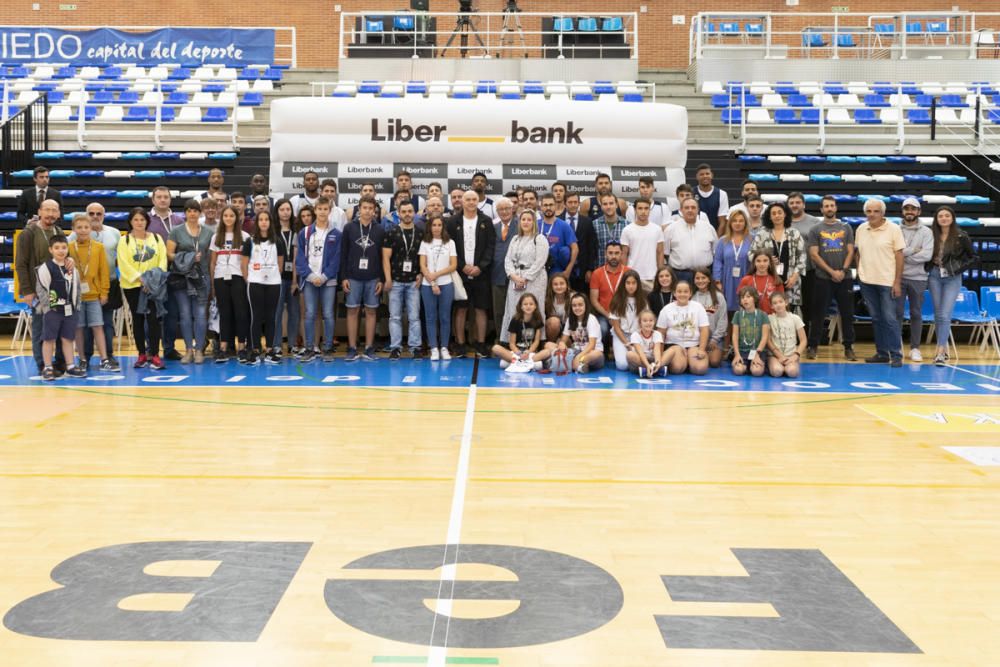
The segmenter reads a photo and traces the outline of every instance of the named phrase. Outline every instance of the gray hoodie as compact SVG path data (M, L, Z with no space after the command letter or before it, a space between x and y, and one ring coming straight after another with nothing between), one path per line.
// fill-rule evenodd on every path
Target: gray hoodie
M900 227L905 242L905 246L902 252L904 260L903 278L907 280L920 281L926 281L929 273L924 269L924 264L932 259L933 251L933 236L930 228L919 222L911 227L903 221Z

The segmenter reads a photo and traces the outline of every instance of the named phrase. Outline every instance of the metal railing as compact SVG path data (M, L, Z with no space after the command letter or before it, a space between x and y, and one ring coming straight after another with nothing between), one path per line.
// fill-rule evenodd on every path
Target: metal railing
M739 117L735 122L731 112L726 124L728 129L740 141L736 152L743 153L749 143L814 144L815 153L825 154L830 146L861 143L900 153L910 144L940 141L940 135L962 144L977 153L1000 153L1000 127L990 112L995 109L989 102L989 96L974 92L974 104L963 109L972 113L966 115L967 120L954 115L956 108L947 108L956 121L941 121L945 108L938 105L936 97L928 109L929 122L916 123L908 120L907 110L919 108L904 103L906 97L901 84L890 100L890 105L876 110L888 109L895 112L890 120L869 124L858 124L852 120L845 122L830 122L828 112L834 109L846 110L850 107L828 104L824 94L816 95L813 109L818 111L817 122L785 124L774 122L754 122L749 119L749 112L754 109L775 110L746 104L749 86L728 86L728 92L737 102L729 107L736 111Z
M571 12L378 12L341 12L340 17L340 58L363 57L365 49L376 47L404 58L474 57L485 58L535 57L539 58L610 57L639 59L638 15L634 12L593 13ZM616 29L605 29L608 20L612 26ZM587 19L581 30L581 19Z
M0 87L3 108L0 123L0 171L4 185L10 182L11 172L31 167L33 152L48 150L49 143L48 132L48 96L44 93L12 115L8 115L7 86L5 80Z
M548 97L561 94L566 97L572 97L575 88L588 88L597 99L601 99L601 93L592 92L603 86L615 89L615 96L630 93L641 94L644 99L648 96L651 102L656 102L656 84L651 82L617 82L609 84L604 82L570 81L542 81L538 83L529 84L523 81L511 81L489 82L488 87L492 91L484 95L495 97L506 88L517 91L520 96L533 95L524 91L528 87L540 87L546 92L535 94L539 97ZM310 81L310 96L315 97L326 97L333 94L341 86L357 89L359 81ZM397 81L384 81L379 84L379 88L395 85L400 91L396 96L403 96L411 94L422 96L448 95L448 93L434 93L435 85L425 85L427 93L405 93L409 82ZM482 85L477 81L457 82L438 84L449 88L453 87L467 89L472 92ZM366 93L355 93L362 96ZM483 96L480 92L476 97Z
M953 53L955 58L1000 58L1000 12L930 12L924 11L893 14L841 13L701 12L692 19L689 32L689 63L705 58L724 57L724 51L744 52L758 54L765 59L828 58L908 59L931 55L938 57L943 53Z

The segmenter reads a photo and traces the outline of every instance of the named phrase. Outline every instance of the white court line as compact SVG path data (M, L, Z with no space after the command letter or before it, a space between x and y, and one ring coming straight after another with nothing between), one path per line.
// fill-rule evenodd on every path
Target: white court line
M955 365L945 364L945 367L960 371L986 379L997 382L1000 381L1000 377L996 377L983 374L960 367Z
M452 608L465 499L469 472L477 386L474 382L470 386L466 408L458 464L456 472L446 541L443 558L441 575L435 608L436 612L430 633L428 663L428 667L443 667L446 663L448 639ZM443 646L433 646L438 613L448 616ZM453 563L448 563L448 549L454 547ZM445 581L450 582L449 590L446 598L442 601L442 594L446 586Z
M9 360L16 358L17 355L13 355L9 356L0 358L0 362L6 361Z

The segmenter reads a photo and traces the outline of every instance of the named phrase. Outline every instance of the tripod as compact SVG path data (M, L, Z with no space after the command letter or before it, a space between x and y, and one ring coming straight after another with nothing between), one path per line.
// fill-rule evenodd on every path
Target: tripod
M471 18L468 12L461 12L457 20L456 26L452 32L444 48L441 52L442 58L451 46L457 36L460 38L460 51L461 57L466 57L466 53L468 49L468 36L471 35L479 45L479 47L488 57L488 52L482 39L472 23Z
M516 32L519 37L521 46L524 52L524 58L528 57L524 33L518 14L519 10L515 3L507 6L503 12L503 25L499 41L500 50L497 55L498 59L503 56L504 50L508 43L508 39L511 46L514 47L514 35L509 33Z

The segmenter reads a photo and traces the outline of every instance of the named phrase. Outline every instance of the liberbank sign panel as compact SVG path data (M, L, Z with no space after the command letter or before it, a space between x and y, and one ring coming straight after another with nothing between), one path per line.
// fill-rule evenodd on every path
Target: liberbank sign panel
M271 103L271 181L274 191L291 193L301 188L302 165L387 165L405 163L415 167L425 163L447 168L449 175L482 171L490 177L494 191L509 184L549 186L553 180L592 182L597 171L616 172L632 188L640 175L653 175L661 194L666 194L669 181L682 180L686 156L687 116L685 108L668 104L551 101L547 100L439 99L417 98L288 98ZM358 172L339 173L327 176L357 178ZM410 169L416 187L421 175ZM285 163L295 163L296 169L284 169ZM571 174L586 175L576 180Z

